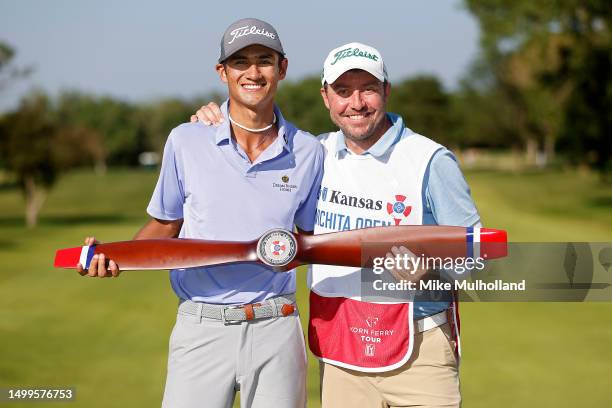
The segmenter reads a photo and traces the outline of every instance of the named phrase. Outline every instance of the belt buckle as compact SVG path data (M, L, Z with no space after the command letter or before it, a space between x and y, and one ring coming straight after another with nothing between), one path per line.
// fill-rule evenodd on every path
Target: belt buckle
M228 305L230 306L226 306L221 309L221 315L223 324L226 325L239 324L243 322L245 320L227 319L226 316L226 310L231 309L240 309L244 307L243 305Z

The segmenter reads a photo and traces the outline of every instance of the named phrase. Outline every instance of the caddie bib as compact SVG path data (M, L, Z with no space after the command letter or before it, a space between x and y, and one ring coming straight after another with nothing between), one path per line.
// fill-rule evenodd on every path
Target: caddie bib
M340 132L331 133L323 137L322 142L326 148L325 171L318 200L314 234L371 227L401 225L421 225L423 216L422 195L425 172L432 157L442 146L421 135L406 130L398 141L381 156L355 155L348 151L334 152ZM331 364L364 372L380 372L392 370L406 363L411 355L414 335L413 318L413 303L409 301L387 301L380 303L365 301L362 291L364 269L323 265L311 265L309 271L310 303L309 344L312 352L323 361ZM453 318L451 328L458 327Z

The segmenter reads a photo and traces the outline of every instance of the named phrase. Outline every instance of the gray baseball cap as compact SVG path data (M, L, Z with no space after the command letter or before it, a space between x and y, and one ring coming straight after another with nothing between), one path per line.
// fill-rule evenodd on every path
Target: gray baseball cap
M248 46L257 44L267 47L278 52L284 56L285 54L279 37L275 29L268 23L258 19L252 18L245 18L232 23L226 30L221 40L219 64L238 51Z

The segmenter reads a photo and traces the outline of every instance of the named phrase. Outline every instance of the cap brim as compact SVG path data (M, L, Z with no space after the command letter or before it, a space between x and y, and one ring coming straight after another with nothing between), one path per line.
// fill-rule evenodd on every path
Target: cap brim
M220 57L217 63L221 63L226 60L233 55L243 49L253 45L260 45L264 47L268 48L280 54L284 57L285 57L285 55L284 51L280 51L276 49L269 46L269 44L253 43L251 43L232 51L230 54L226 55L222 58Z
M378 72L372 72L375 70L371 70L357 64L348 64L344 70L338 73L333 74L325 76L323 76L322 81L323 86L327 82L328 84L332 84L341 76L348 71L355 69L363 70L369 73L378 79L379 81L383 82L388 79L383 75Z

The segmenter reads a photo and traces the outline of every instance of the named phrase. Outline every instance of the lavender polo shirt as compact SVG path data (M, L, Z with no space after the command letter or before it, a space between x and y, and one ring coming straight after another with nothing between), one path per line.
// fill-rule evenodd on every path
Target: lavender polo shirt
M159 179L147 210L152 217L164 220L184 219L179 238L242 241L255 240L268 230L275 228L293 229L294 224L306 231L313 231L317 198L323 173L324 149L317 139L284 120L279 109L275 107L279 130L277 139L252 163L241 147L232 138L228 119L219 127L193 123L183 124L172 130L166 143ZM173 270L170 273L171 286L179 298L202 302L220 304L241 304L261 301L273 296L295 292L295 271L276 273L266 266L249 263ZM228 101L220 107L226 119Z

